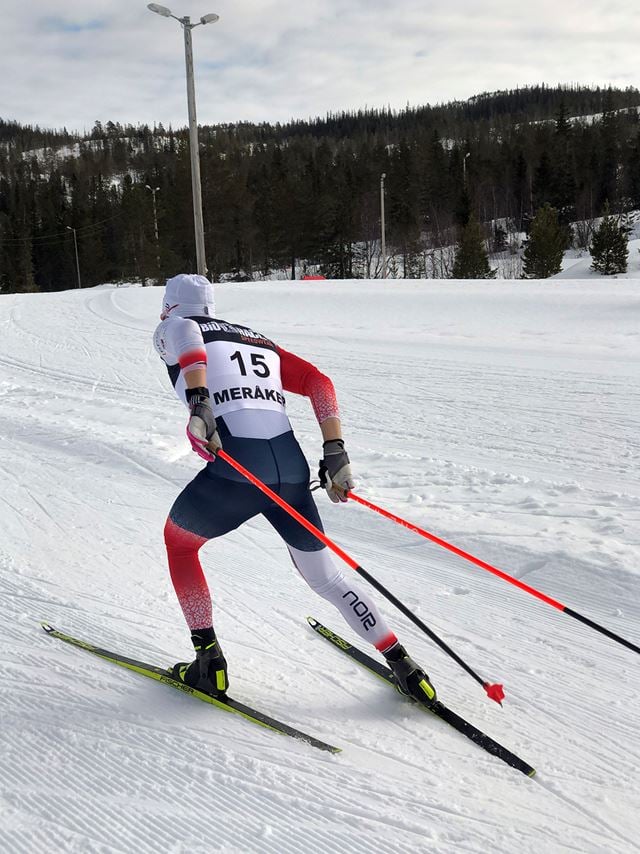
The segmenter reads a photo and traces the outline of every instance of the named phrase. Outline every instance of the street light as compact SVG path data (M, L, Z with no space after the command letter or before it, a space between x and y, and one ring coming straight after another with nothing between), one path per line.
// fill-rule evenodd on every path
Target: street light
M156 252L158 275L160 274L160 258L159 239L157 215L156 198L156 194L160 189L160 187L153 188L147 184L146 187L152 194L153 202L154 230L155 234Z
M192 187L196 244L197 274L206 275L207 270L205 251L201 187L198 136L198 129L196 117L196 110L191 29L199 25L204 25L218 21L219 15L212 13L202 16L198 23L191 23L189 15L179 18L172 14L170 8L154 3L148 3L147 8L160 16L173 18L181 24L184 34L188 109Z
M77 242L76 229L67 225L66 227L67 230L71 230L73 233L74 242L77 274L78 288L81 288L81 281L78 250Z
M170 9L155 3L151 3L146 7L150 10L162 16L167 17L173 17Z
M380 180L380 197L381 219L381 240L382 262L382 276L385 280L387 277L386 239L385 212L385 188L384 184L386 176L386 173L382 173Z

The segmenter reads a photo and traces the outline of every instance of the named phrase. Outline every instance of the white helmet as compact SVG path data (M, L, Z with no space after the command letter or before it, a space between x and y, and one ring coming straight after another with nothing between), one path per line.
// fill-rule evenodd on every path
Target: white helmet
M180 274L167 280L161 316L163 320L172 313L181 317L210 316L215 316L214 285L202 275L192 274Z

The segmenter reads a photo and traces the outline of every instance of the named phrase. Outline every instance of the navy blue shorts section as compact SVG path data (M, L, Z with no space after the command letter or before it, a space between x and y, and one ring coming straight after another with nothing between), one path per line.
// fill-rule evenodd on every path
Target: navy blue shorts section
M298 484L309 480L310 474L306 459L293 433L289 431L272 439L256 439L235 437L229 434L223 418L218 418L218 430L225 451L264 483L274 488L274 484L287 483ZM246 485L246 479L230 465L220 458L206 466L210 474Z
M188 484L175 501L169 515L176 525L201 537L210 539L221 536L239 527L242 523L260 513L266 518L287 544L302 551L317 551L325 547L318 539L267 496L243 478L239 482L237 473L229 465L220 460L209 464ZM309 468L293 435L288 433L273 440L240 439L232 437L223 438L225 450L259 478L317 528L323 530L319 514L309 487ZM226 477L227 470L233 473L233 477Z

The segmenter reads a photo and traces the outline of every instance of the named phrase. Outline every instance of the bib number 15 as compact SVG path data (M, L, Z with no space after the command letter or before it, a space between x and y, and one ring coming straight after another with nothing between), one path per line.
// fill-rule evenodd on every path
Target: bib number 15
M264 378L270 376L270 370L266 362L266 358L263 354L257 353L251 353L250 358L251 366L251 370L257 377ZM247 376L247 367L240 351L236 351L230 356L230 360L237 362L240 372L242 376Z

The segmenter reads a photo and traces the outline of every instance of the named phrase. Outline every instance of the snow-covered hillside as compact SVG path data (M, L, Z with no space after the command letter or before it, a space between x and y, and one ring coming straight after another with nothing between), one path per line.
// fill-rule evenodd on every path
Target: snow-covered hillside
M530 780L485 753L437 720L411 707L312 633L304 618L310 613L355 641L334 611L304 586L271 528L260 518L203 550L217 629L229 661L233 695L344 749L336 757L274 734L47 637L38 625L42 620L111 649L165 666L190 654L189 637L168 576L162 540L163 520L177 492L200 468L184 437L185 417L150 342L162 299L160 289L107 286L90 290L0 297L0 848L4 852L304 852L537 852L640 852L639 656L515 588L354 504L335 507L321 494L318 500L328 533L410 607L486 679L504 682L507 697L503 710L488 700L480 687L383 599L380 605L414 656L424 663L445 702L534 765L539 773ZM361 494L481 557L638 644L640 640L640 281L575 282L326 282L225 285L218 289L219 315L260 329L331 374L340 398L347 442ZM289 395L288 410L311 465L318 460L321 439L308 402Z

